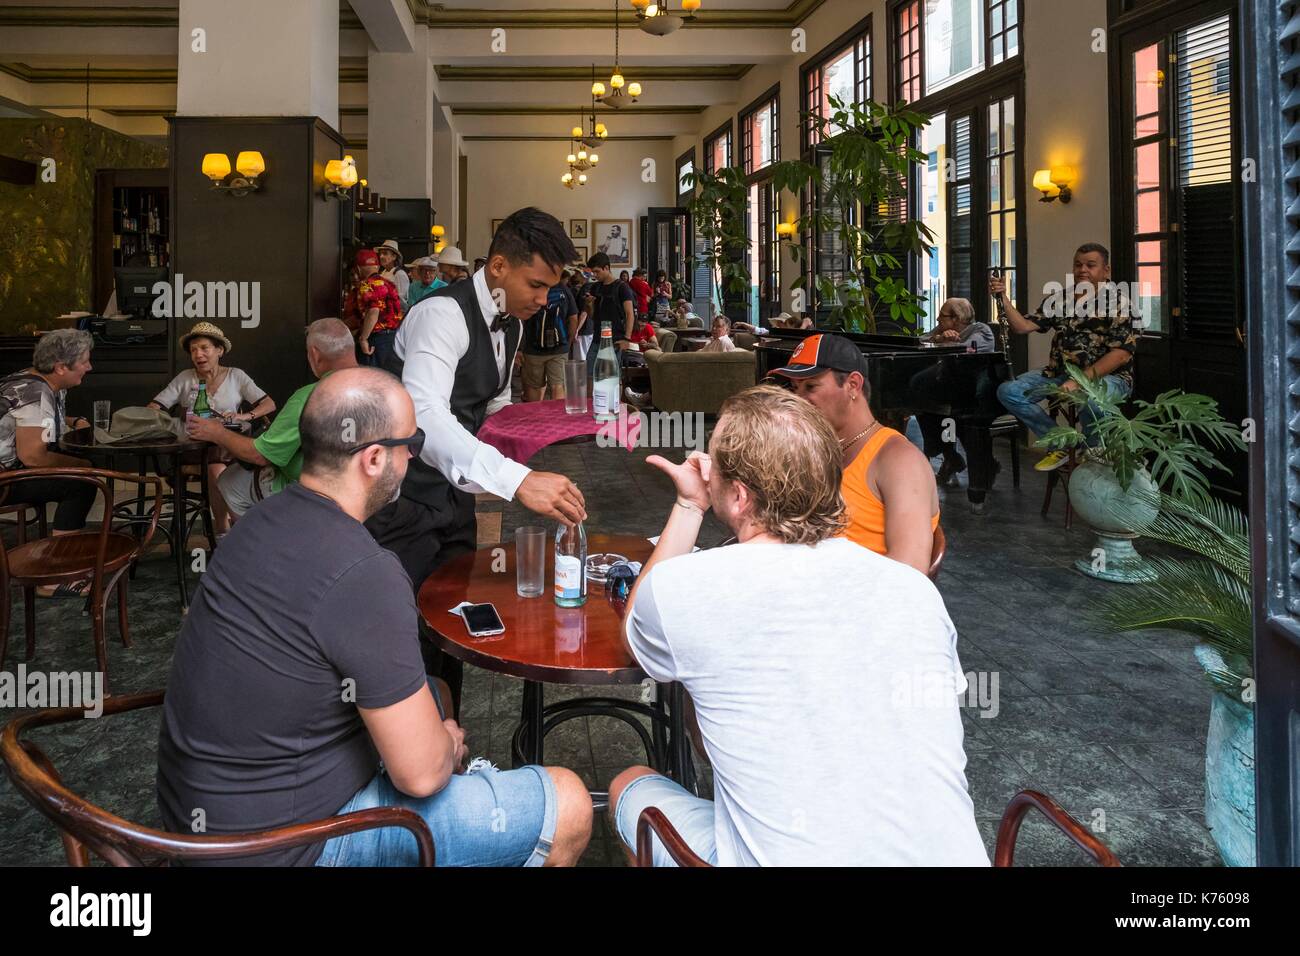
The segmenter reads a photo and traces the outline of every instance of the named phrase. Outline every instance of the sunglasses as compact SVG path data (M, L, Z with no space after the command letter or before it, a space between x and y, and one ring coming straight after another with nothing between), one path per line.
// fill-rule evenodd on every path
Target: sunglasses
M626 600L640 570L640 564L635 565L621 561L611 566L606 575L605 586L611 597L621 600Z
M423 448L425 433L418 427L412 436L405 438L389 438L369 441L344 450L346 454L353 455L368 447L375 445L389 448L406 447L412 457L417 456Z

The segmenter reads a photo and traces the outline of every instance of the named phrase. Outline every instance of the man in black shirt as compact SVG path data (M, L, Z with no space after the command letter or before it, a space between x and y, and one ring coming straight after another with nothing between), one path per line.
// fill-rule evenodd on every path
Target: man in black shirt
M361 523L397 495L410 458L423 444L411 400L394 377L377 369L342 370L322 381L304 407L300 427L304 459L301 481L250 509L227 538L204 576L176 645L159 737L158 800L164 825L172 831L216 834L260 831L377 806L404 806L420 814L432 829L440 865L563 865L575 862L590 837L591 801L581 781L568 770L536 767L456 773L465 756L463 733L454 720L443 720L427 680L417 640L417 611L409 579L395 555L378 545ZM405 831L386 827L240 861L269 865L403 865L416 861L415 839Z
M610 326L614 347L621 351L627 349L634 327L634 308L635 296L626 282L620 281L611 269L610 258L607 254L598 252L589 258L588 265L595 274L596 281L590 284L587 290L594 327L595 337L587 357L589 383L594 381L595 360L599 350L602 325Z

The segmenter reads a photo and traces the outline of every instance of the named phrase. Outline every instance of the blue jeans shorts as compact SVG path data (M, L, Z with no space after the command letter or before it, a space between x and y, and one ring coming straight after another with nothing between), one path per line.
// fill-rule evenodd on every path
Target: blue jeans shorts
M557 821L557 796L552 778L541 766L529 766L501 772L485 762L474 761L469 772L453 775L444 789L427 798L414 798L398 791L382 769L338 813L390 806L411 809L424 819L432 832L438 867L472 866L489 867L542 866L553 845ZM327 840L316 866L416 866L419 858L415 838L405 829L387 827L348 834Z
M636 849L636 827L642 811L650 806L660 810L695 854L712 865L716 865L717 855L714 824L715 810L713 801L697 797L669 778L658 774L649 774L635 779L621 792L614 814L616 828L620 837L634 854ZM654 867L670 867L676 865L657 838L652 836Z

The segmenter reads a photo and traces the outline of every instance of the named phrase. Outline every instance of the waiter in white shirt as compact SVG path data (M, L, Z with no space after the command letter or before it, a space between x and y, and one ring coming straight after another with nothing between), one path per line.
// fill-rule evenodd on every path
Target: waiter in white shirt
M579 489L564 475L534 471L474 437L487 416L510 402L510 375L521 332L521 321L545 307L549 290L578 255L559 220L531 206L506 217L494 236L486 265L469 280L438 289L413 306L400 327L395 344L396 368L414 403L418 422L426 437L421 455L410 464L398 498L365 522L375 539L398 556L417 591L429 574L451 558L477 549L475 493L488 492L508 500L515 498L532 511L554 521L572 523L586 519L585 502ZM459 702L457 674L442 670Z

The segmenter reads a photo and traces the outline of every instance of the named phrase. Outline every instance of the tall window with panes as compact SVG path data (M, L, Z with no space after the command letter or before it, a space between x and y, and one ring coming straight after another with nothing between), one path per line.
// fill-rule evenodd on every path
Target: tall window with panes
M1020 278L1024 260L1023 160L1021 118L1023 75L1022 0L901 0L891 7L892 98L895 103L906 103L932 116L915 145L927 158L913 170L908 196L911 215L920 218L934 236L934 247L914 260L910 280L914 291L927 297L928 325L932 326L946 297L970 298L981 320L995 316L995 304L986 291L989 271L1003 272L1011 297L1022 307L1026 306ZM994 72L1004 81L992 81Z
M1207 342L1238 340L1240 329L1237 288L1240 279L1234 211L1237 190L1234 174L1231 20L1225 14L1144 43L1129 56L1126 66L1129 106L1125 120L1125 153L1130 193L1123 217L1132 238L1124 264L1138 281L1140 310L1145 331Z
M749 313L756 325L780 311L781 299L779 246L776 231L779 215L778 194L770 178L763 172L780 159L779 136L779 88L773 88L740 114L740 127L742 167L748 179L746 231L749 242L747 268L751 278Z

